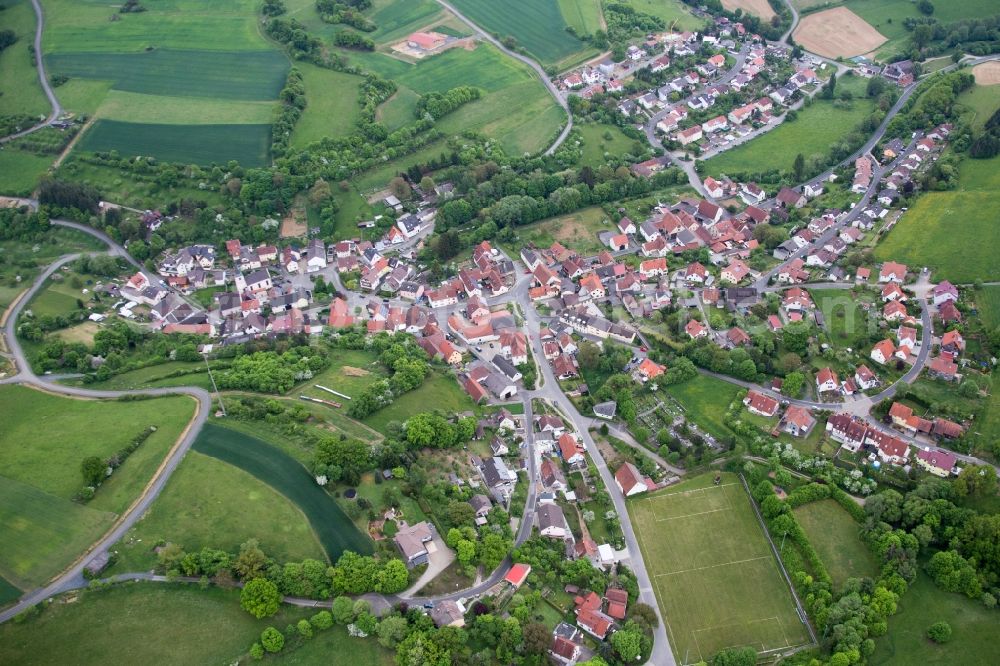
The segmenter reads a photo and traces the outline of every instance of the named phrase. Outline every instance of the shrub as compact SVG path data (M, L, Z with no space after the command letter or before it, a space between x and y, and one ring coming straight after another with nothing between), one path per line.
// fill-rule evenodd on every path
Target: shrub
M936 643L942 644L948 642L952 636L952 630L949 624L943 621L939 621L931 625L927 631L927 637Z
M256 660L262 659L264 655L264 649L259 642L255 642L251 647L249 652L251 657Z
M272 653L279 652L284 647L285 637L279 630L273 627L268 627L261 633L261 644L266 651Z

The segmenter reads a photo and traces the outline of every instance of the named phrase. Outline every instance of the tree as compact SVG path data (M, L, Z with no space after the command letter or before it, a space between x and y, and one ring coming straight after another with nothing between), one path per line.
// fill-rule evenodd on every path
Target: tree
M266 556L260 547L256 539L251 539L241 544L239 553L233 565L233 569L239 578L243 580L250 580L258 577L262 575L267 562Z
M274 653L279 652L284 647L285 637L279 630L273 627L267 627L262 633L260 643L267 652Z
M953 485L953 489L959 499L969 496L979 497L997 494L997 476L995 468L990 465L966 465L962 470Z
M792 322L785 326L782 332L782 340L786 348L794 352L803 353L808 349L808 341L811 333L809 324L804 321Z
M797 397L801 392L804 381L804 374L797 372L790 373L784 378L782 386L782 393L792 398Z
M793 171L796 182L801 182L803 179L805 171L805 159L803 153L798 153L793 164Z
M624 663L635 662L641 656L642 642L642 634L636 627L629 629L624 629L616 632L611 636L610 643Z
M631 613L631 618L636 621L642 623L651 628L656 628L659 624L659 619L654 608L648 604L642 603L638 603L633 606Z
M333 619L331 613L328 611L324 610L317 613L310 618L310 624L318 630L324 630L333 626Z
M917 5L918 10L925 15L929 16L933 14L935 9L933 3L929 0L918 0Z
M107 469L107 464L100 457L94 456L87 456L81 462L81 472L83 476L85 485L97 487L102 482L106 475Z
M927 637L934 642L939 644L949 642L952 636L952 630L949 624L943 621L939 621L931 625L927 630Z
M281 597L277 587L274 583L267 579L258 577L253 579L246 583L241 593L241 607L258 619L271 616L278 612Z
M588 340L583 340L578 347L577 359L581 367L587 369L597 368L601 360L601 349L594 343Z
M259 660L263 658L264 654L264 649L259 642L255 642L251 647L249 653L251 657L255 660Z
M383 619L380 623L377 630L378 642L384 647L391 649L395 649L398 644L405 638L409 630L409 625L405 618L397 616L391 616Z
M755 649L751 647L745 647L743 648L729 648L721 651L712 658L710 663L714 666L755 666L757 662L757 654Z
M303 638L308 639L313 637L313 628L309 621L304 619L298 621L296 625L296 629L299 635Z
M475 556L476 550L476 546L474 542L466 539L462 539L458 541L456 549L457 553L457 558L461 563L466 564L470 563Z
M331 614L334 620L339 624L345 625L351 622L354 618L353 603L352 599L346 596L339 596L332 602Z
M403 201L410 199L412 192L408 183L401 177L395 177L389 182L389 191L400 200Z
M538 622L532 622L525 625L522 630L524 651L530 654L545 654L551 641L551 634L545 625Z
M404 563L398 559L392 559L387 561L378 574L375 584L375 591L384 594L392 594L405 590L409 583L409 573Z

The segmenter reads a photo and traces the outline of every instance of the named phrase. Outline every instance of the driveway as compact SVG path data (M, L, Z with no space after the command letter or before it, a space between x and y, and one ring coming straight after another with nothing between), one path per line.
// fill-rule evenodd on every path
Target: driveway
M428 568L414 583L410 588L399 594L402 599L409 599L451 564L455 558L454 552L448 548L440 534L435 534L433 540L427 544L428 558Z

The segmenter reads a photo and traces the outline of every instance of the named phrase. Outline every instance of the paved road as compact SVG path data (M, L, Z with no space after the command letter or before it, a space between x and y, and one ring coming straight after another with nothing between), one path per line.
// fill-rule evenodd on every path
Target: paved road
M451 4L445 0L437 0L438 3L468 25L481 37L509 56L518 60L532 68L539 76L546 87L567 115L567 122L561 133L554 142L543 154L550 155L565 141L573 126L573 117L567 101L542 67L533 59L509 49L493 36L459 11Z
M50 85L45 68L42 47L42 37L44 26L44 13L39 0L31 0L36 16L36 30L34 40L34 49L39 81L50 103L51 111L48 117L39 124L27 129L0 139L0 144L25 136L48 126L63 114L63 110Z
M39 386L48 391L67 395L90 398L115 398L127 395L189 395L198 401L197 412L183 435L156 472L141 496L120 516L114 527L77 560L72 566L44 587L27 593L18 603L0 613L0 623L53 595L85 585L82 573L84 567L94 556L118 542L142 515L157 497L196 438L211 411L212 401L208 392L200 388L188 387L153 389L141 391L98 391L46 383L34 374L16 335L18 317L23 309L43 286L50 275L81 255L64 256L48 267L35 281L31 287L11 310L3 331L12 357L16 362L19 373L3 380L0 384L25 384Z

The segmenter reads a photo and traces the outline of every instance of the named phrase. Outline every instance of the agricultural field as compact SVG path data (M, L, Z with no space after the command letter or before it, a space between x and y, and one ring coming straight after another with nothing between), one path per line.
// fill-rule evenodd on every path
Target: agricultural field
M762 653L808 643L808 634L797 614L794 601L747 496L736 476L726 473L718 486L713 484L714 474L701 475L664 491L626 501L661 610L675 655L686 664L706 659L725 647L750 646Z
M455 23L447 20L449 15L435 0L374 0L370 9L364 11L363 15L377 25L376 31L364 34L373 40L380 47L386 47L415 31L430 29L438 30L440 22ZM312 33L325 38L329 38L344 26L324 23L317 12L314 0L288 0L285 4L288 10L284 16L298 20Z
M729 11L734 11L738 9L743 10L745 13L755 15L765 20L769 20L776 15L767 0L722 0L722 4L725 9Z
M158 543L169 542L180 544L190 552L207 546L237 553L242 542L256 537L265 553L280 562L297 561L307 558L326 560L326 555L302 511L266 483L246 472L213 457L193 451L188 453L155 503L115 548L121 558L114 571L124 572L150 570L157 562L153 549Z
M561 70L596 53L594 49L567 33L565 29L569 24L561 9L565 3L558 0L509 0L499 3L488 0L454 0L454 6L476 24L501 38L512 37L544 66L553 66Z
M859 537L860 525L834 500L828 499L803 505L794 509L794 514L830 574L835 586L840 587L849 577L875 577L879 569L877 561L868 548Z
M357 76L322 68L305 62L298 62L295 67L302 73L307 99L307 105L295 127L291 142L294 147L301 148L326 136L335 138L348 135L355 131L355 124L360 115L360 109L357 98L363 78Z
M668 394L677 400L684 409L684 415L687 421L705 430L717 438L726 436L730 431L723 421L724 414L740 390L738 386L713 377L700 374L689 381L667 387Z
M995 210L1000 204L1000 156L987 160L966 159L960 164L957 190L923 193L874 250L878 260L894 260L916 266L930 266L936 280L946 279L956 283L970 283L978 279L988 281L1000 279L1000 265L995 261L1000 243L994 216L981 214L985 210Z
M303 513L330 560L335 561L345 549L365 554L371 551L371 543L365 535L354 529L350 520L327 493L314 482L307 469L296 460L281 450L255 437L212 424L206 424L193 446L194 450L235 466L252 475L285 497Z
M530 243L538 247L548 247L554 242L559 242L585 256L594 256L607 247L598 241L598 233L605 231L617 233L617 228L602 208L595 206L570 214L546 219L516 228L518 240L512 245L508 245L507 249L513 256L517 256L521 248Z
M88 151L116 151L120 154L151 156L163 161L198 164L205 166L236 160L244 167L258 167L268 164L271 133L271 124L255 124L191 125L138 123L109 120L99 120L81 139L78 149Z
M199 164L224 163L235 158L245 166L259 166L268 162L271 114L289 68L288 58L276 47L265 40L257 27L256 3L244 0L228 3L202 3L195 0L179 0L138 13L120 14L98 3L75 3L68 0L46 0L47 15L44 43L45 59L51 74L70 78L57 92L68 111L92 114L100 119L81 143L80 150L117 150L124 155L151 155L163 160Z
M797 155L801 152L807 160L813 155L826 155L831 144L835 143L856 128L872 110L872 103L866 99L855 99L847 109L837 109L831 101L816 100L808 107L799 110L797 119L783 122L776 128L746 143L715 156L700 164L699 173L716 176L724 173L763 172L775 169L790 171Z
M980 601L940 589L922 570L899 602L899 612L890 619L886 636L876 639L876 651L867 661L874 666L889 666L893 664L920 664L930 666L958 664L973 666L986 666L996 663L996 656L1000 651L1000 632L996 631L996 611L985 608ZM925 635L928 627L937 621L946 621L953 630L951 642L942 645L931 642Z
M4 3L5 7L0 13L0 22L4 29L13 30L17 38L15 43L0 53L0 109L0 115L25 115L36 116L49 114L50 107L38 81L37 71L31 63L30 50L34 37L36 25L36 19L30 0L14 0ZM4 172L3 164L0 164L0 173Z
M666 23L668 28L672 28L677 31L690 30L699 30L703 24L703 20L693 15L689 7L678 0L627 0L626 3L637 11L652 15L662 19Z
M265 627L274 626L284 630L285 626L312 615L316 610L283 606L276 616L257 620L240 608L238 590L215 588L200 590L195 585L134 583L100 591L77 593L73 603L57 601L44 610L41 615L21 623L9 622L0 626L0 661L6 664L71 663L86 666L110 663L155 663L159 664L232 663L248 659L246 652ZM315 663L321 653L337 655L350 663L384 666L392 663L391 653L381 648L374 639L364 640L349 638L345 629L337 626L320 633L298 650L269 656L268 661L277 664Z
M846 7L838 7L802 16L793 34L795 41L807 50L829 58L849 57L870 53L887 41L888 37ZM898 28L902 31L902 20Z
M606 28L603 17L601 4L600 0L558 0L559 9L566 23L581 35L589 35Z
M994 61L990 61L975 66L972 71L974 75L976 82L979 86L988 86L1000 84L1000 63Z
M575 126L583 138L583 156L580 162L581 166L588 166L596 168L606 163L606 156L619 156L627 154L638 155L642 154L648 146L644 141L638 141L627 136L618 128L610 125L590 123Z

